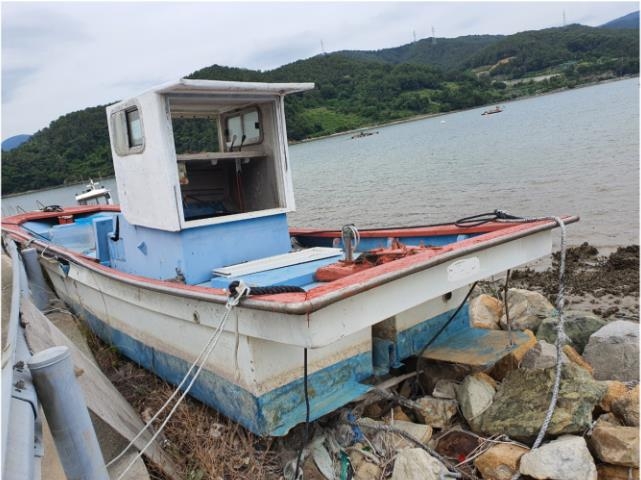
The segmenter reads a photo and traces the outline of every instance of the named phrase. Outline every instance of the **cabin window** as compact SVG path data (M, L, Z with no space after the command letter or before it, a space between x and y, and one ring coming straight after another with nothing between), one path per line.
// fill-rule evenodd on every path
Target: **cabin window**
M253 108L244 110L230 115L225 118L225 140L228 151L239 150L243 146L261 143L262 139L262 130L260 120L260 116L258 108Z
M132 148L139 147L143 145L143 139L142 128L139 111L135 108L126 112L127 134L129 147Z
M144 133L141 114L139 108L135 106L114 112L111 116L112 139L115 150L118 155L123 156L141 153L144 149Z

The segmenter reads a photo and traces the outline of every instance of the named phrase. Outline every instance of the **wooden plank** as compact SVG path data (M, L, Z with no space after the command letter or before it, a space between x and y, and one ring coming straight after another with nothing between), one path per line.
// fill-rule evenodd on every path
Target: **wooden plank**
M78 378L89 409L130 442L144 426L142 421L134 409L118 391L100 369L76 347L74 343L70 340L38 310L28 298L23 297L21 304L27 339L30 349L35 353L57 345L65 345L70 348L74 365L78 369L83 372ZM145 451L145 456L157 466L171 479L180 479L175 464L160 446L158 439ZM140 450L150 439L153 433L148 430L133 444Z
M511 333L504 331L469 328L438 340L423 353L422 357L428 359L458 363L473 366L481 366L486 367L492 365L522 344L528 341L529 337L521 331L515 331Z

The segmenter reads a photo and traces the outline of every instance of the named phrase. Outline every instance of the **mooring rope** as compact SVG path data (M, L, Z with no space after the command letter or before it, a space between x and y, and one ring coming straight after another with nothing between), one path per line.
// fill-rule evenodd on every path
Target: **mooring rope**
M248 288L244 283L240 282L234 292L230 294L226 306L226 311L222 317L214 333L210 336L205 345L186 373L181 381L172 394L164 403L156 413L145 425L140 431L119 454L105 465L109 467L122 457L134 444L137 439L151 426L153 422L171 402L176 396L197 365L196 371L181 395L174 405L161 425L151 438L129 463L125 469L120 475L117 480L122 480L126 474L154 441L163 430L196 381L209 357L217 344L222 334L225 325L233 309L240 301L243 296L247 295Z
M561 230L560 254L559 269L559 287L556 302L556 307L558 315L557 336L555 344L557 357L555 368L555 378L552 390L552 396L546 414L545 418L536 438L531 450L538 448L541 445L553 416L559 396L562 367L562 346L567 339L564 327L564 315L563 310L565 301L564 297L565 291L565 271L566 249L566 229L565 224L560 217L525 217L520 219L510 218L497 219L497 221L506 222L530 222L548 220L553 220L558 224ZM518 471L511 477L511 480L518 480L521 475Z

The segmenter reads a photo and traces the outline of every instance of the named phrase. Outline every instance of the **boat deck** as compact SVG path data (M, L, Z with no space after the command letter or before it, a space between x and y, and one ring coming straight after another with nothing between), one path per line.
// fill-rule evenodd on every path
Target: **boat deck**
M334 264L344 259L343 251L333 245L342 245L335 236L320 234L315 236L313 231L298 230L291 232L303 245L298 250L285 254L217 269L213 267L211 278L192 285L207 288L226 289L232 281L242 279L249 285L258 286L292 286L299 287L307 291L327 283L315 280L315 274L319 268ZM69 223L59 223L65 216L26 221L20 225L36 238L90 258L100 261L100 240L96 241L96 229L101 227L103 237L114 234L112 225L118 212L113 211L100 211L94 213L69 215ZM457 234L424 235L412 234L402 237L403 244L409 246L428 246L436 249L474 237L481 233ZM363 252L376 249L389 248L395 237L381 233L375 236L366 236L360 239L355 259ZM107 262L100 262L106 266L112 266Z

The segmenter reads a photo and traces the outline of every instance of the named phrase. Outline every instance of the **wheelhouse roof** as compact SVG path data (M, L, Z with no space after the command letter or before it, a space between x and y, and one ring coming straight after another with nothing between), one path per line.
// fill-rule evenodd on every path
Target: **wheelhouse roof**
M283 95L310 90L314 88L314 83L277 83L255 82L243 82L211 80L201 80L181 79L177 81L164 84L150 90L150 92L161 94L217 94L246 95L250 96L257 95Z

